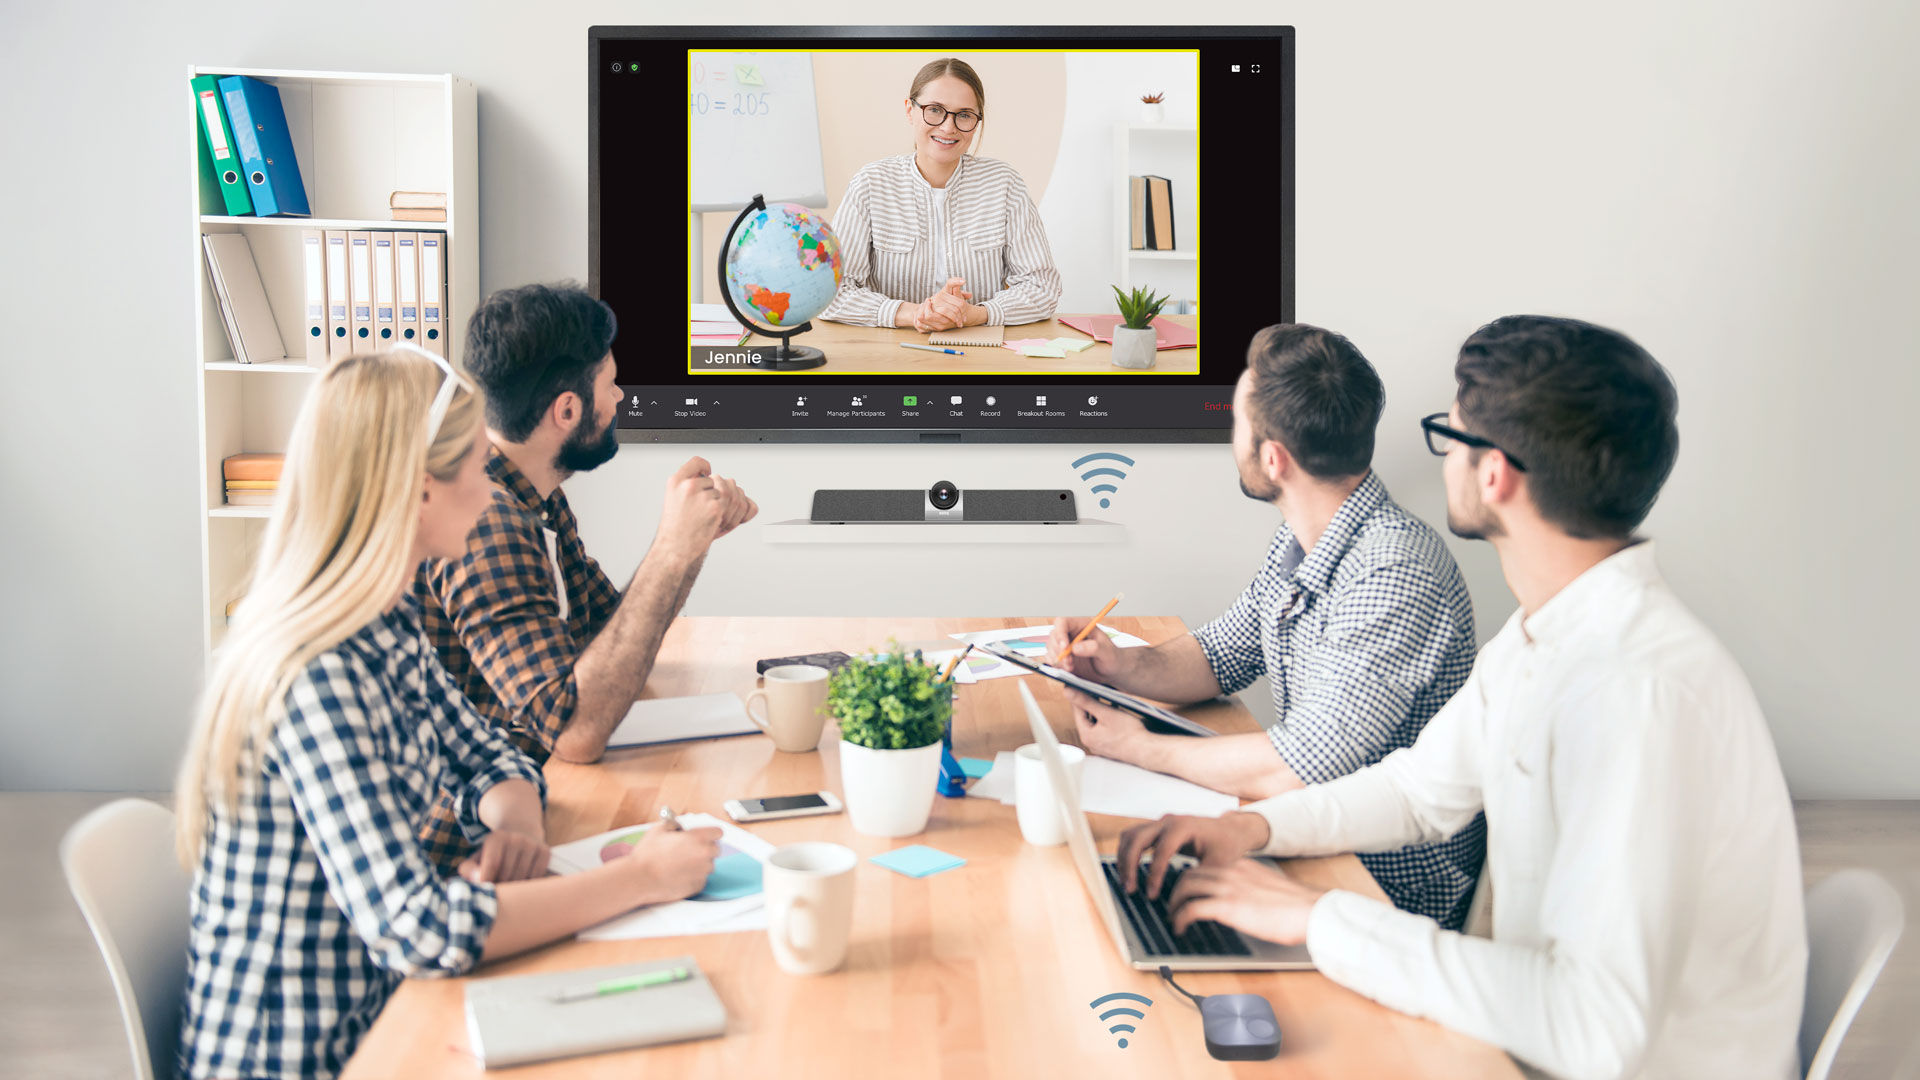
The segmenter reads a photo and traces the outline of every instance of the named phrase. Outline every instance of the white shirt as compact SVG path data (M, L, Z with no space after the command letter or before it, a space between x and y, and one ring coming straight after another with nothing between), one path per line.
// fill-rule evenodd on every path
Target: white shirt
M932 204L931 224L932 228L932 244L934 251L934 279L943 283L949 278L948 265L948 245L945 226L946 208L946 193L944 189L931 188Z
M1590 568L1526 620L1518 612L1484 649L1465 687L1431 720L1415 744L1358 773L1248 806L1271 823L1270 855L1383 850L1439 840L1486 811L1493 918L1492 940L1443 931L1432 921L1347 892L1328 892L1312 909L1306 944L1322 973L1386 1005L1503 1047L1522 1062L1557 1077L1798 1078L1797 1043L1807 957L1797 838L1785 783L1759 706L1736 662L1666 586L1644 541Z

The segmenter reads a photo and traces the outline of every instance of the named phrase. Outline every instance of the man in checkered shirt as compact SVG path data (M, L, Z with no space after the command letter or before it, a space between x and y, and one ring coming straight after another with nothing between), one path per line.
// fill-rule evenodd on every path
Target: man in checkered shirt
M486 394L494 499L471 534L465 558L426 563L415 583L427 633L447 669L477 708L538 764L553 754L574 762L596 761L646 682L660 643L698 575L709 545L755 515L758 507L731 480L712 475L706 460L693 457L670 478L656 539L623 593L585 551L561 483L573 474L602 465L617 453L615 419L621 397L611 345L617 329L612 309L575 286L531 285L495 293L480 306L469 323L464 365ZM451 792L443 794L421 838L429 855L444 870L453 871L468 852Z
M1230 610L1189 635L1149 649L1119 650L1101 633L1087 636L1066 663L1080 673L1136 695L1187 703L1238 692L1264 673L1272 685L1276 720L1266 732L1204 738L1150 733L1131 715L1072 692L1080 740L1089 751L1257 800L1352 773L1415 741L1425 724L1466 681L1476 649L1470 597L1455 563L1437 532L1396 505L1369 466L1385 393L1374 369L1346 338L1315 327L1282 323L1256 334L1235 393L1233 446L1242 490L1248 497L1275 505L1284 519L1255 578ZM1459 834L1439 843L1358 856L1396 905L1457 929L1463 924L1485 851L1485 819L1477 818ZM1054 650L1063 649L1085 620L1060 620L1053 632Z

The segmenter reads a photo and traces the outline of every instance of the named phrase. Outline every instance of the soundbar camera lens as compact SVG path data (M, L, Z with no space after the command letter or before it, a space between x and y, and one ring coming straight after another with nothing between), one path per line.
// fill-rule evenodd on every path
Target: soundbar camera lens
M950 482L940 481L933 485L928 492L929 501L934 508L940 510L950 510L959 502L960 492L958 488Z

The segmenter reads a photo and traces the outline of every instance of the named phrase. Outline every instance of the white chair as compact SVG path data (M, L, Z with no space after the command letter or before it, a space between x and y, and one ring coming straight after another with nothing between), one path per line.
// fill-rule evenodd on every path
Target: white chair
M100 948L118 1000L137 1080L174 1076L180 1005L185 987L191 877L174 856L174 814L149 800L119 799L91 812L71 827L61 843L61 858L70 888Z
M1846 869L1823 878L1808 890L1806 902L1809 948L1806 994L1799 1036L1799 1049L1807 1080L1826 1080L1848 1029L1874 985L1904 928L1904 905L1898 892L1883 876L1865 869Z

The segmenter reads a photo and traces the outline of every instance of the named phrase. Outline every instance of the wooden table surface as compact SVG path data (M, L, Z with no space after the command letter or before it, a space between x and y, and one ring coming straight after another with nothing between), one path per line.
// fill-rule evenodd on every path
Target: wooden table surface
M1207 1055L1196 1008L1153 975L1124 965L1091 905L1064 846L1033 848L1020 837L1013 808L989 799L937 797L926 833L896 840L856 836L845 814L765 822L749 828L774 844L829 839L859 852L852 941L846 966L831 975L796 978L777 969L764 931L609 942L568 940L477 970L482 977L629 963L691 953L730 1012L726 1036L517 1068L513 1078L733 1077L756 1080L808 1077L1079 1077L1083 1076L1268 1077L1518 1078L1512 1061L1494 1047L1384 1008L1312 972L1185 974L1179 980L1194 994L1257 992L1272 1002L1283 1033L1282 1055L1270 1062L1220 1062ZM659 804L723 817L726 798L839 789L837 733L830 725L818 751L786 755L758 735L613 751L595 766L549 761L548 837L554 844L653 819ZM889 636L916 645L959 631L1039 624L1047 619L858 619L707 617L679 619L666 637L647 697L753 690L755 658L884 646ZM481 1077L465 1031L461 978L404 983L365 1039L345 1073L347 1079ZM1032 740L1013 678L960 687L953 735L956 755L988 758ZM863 860L917 842L965 857L968 865L923 879L906 878ZM1140 993L1154 1001L1122 1050L1088 1004L1114 990ZM1292 861L1301 879L1384 898L1356 858L1343 856ZM1156 643L1186 632L1175 617L1108 618L1107 623ZM1187 713L1220 731L1253 730L1253 719L1242 707L1221 701ZM1072 718L1056 686L1028 675L1055 730L1070 739ZM1090 816L1103 852L1133 819Z
M955 346L964 356L900 348L902 342L926 344L928 335L909 328L868 327L814 320L812 330L793 339L793 344L819 347L827 357L826 365L793 374L841 375L908 373L917 375L962 374L1096 374L1117 376L1190 375L1199 372L1199 347L1160 350L1153 368L1134 369L1112 365L1110 344L1095 341L1090 348L1061 358L1027 357L999 346ZM1051 320L1004 327L1006 340L1066 338L1091 341L1085 333ZM1198 315L1162 315L1167 321L1198 329ZM755 335L748 343L763 346L777 344L777 339ZM697 374L763 374L750 369L734 371L701 371Z

